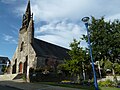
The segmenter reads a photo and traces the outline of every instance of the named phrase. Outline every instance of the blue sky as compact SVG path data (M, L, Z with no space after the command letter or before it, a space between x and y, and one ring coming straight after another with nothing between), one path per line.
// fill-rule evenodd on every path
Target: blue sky
M69 48L70 41L71 43L73 39L74 38L78 39L83 35L81 34L86 34L86 32L83 23L81 22L81 18L85 16L93 16L97 18L99 18L104 15L106 20L110 20L119 19L120 17L120 1L118 0L31 0L31 4L33 15L34 13L35 29L35 37L51 43L59 45L64 47ZM27 0L0 0L0 56L6 56L10 58L11 59L14 53L17 46L18 38L18 32L21 26L22 18L22 16L25 11L27 4ZM86 46L86 43L82 41L81 46Z

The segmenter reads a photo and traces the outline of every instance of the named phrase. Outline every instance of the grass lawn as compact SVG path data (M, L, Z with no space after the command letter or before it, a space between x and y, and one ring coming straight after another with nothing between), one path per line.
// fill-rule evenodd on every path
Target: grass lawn
M41 84L45 84L55 86L67 87L72 88L77 88L81 90L94 90L94 87L92 86L86 86L73 84L63 84L52 82L38 82ZM120 90L120 88L108 87L100 87L100 90Z
M101 87L101 90L120 90L120 88L108 87Z

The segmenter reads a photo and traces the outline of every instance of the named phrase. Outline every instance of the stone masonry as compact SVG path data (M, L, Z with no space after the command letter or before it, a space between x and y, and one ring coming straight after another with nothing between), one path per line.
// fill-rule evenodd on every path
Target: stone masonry
M28 2L28 3L26 11L24 15L23 16L22 25L19 31L19 36L18 45L12 59L11 64L11 74L15 74L15 73L19 74L20 73L25 73L28 77L29 75L29 68L35 68L40 67L46 65L48 65L55 66L57 61L58 64L58 62L60 63L64 61L62 60L69 58L69 56L67 52L69 51L68 49L52 44L38 39L34 38L34 27L33 14L31 14L30 0Z

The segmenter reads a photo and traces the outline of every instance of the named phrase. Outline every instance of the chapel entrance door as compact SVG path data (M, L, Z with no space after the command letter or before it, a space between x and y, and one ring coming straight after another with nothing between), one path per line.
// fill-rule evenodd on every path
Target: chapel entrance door
M19 64L19 73L22 73L23 66L21 61Z

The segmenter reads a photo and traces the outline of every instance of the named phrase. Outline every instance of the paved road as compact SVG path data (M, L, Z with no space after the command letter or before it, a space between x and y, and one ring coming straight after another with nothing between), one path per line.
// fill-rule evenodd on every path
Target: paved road
M75 89L75 88L66 88L67 87L51 86L51 85L44 85L44 84L39 84L39 83L26 83L26 82L23 82L18 80L16 81L16 80L11 80L11 81L0 81L0 84L1 86L0 86L0 90L79 90L79 89ZM4 86L7 85L7 86L10 86L10 87L2 87ZM12 88L12 87L16 87L16 88ZM19 89L17 89L18 87ZM10 88L11 87L11 88ZM82 90L82 89L81 90Z
M21 90L23 89L19 89L6 86L1 86L0 84L0 90Z

